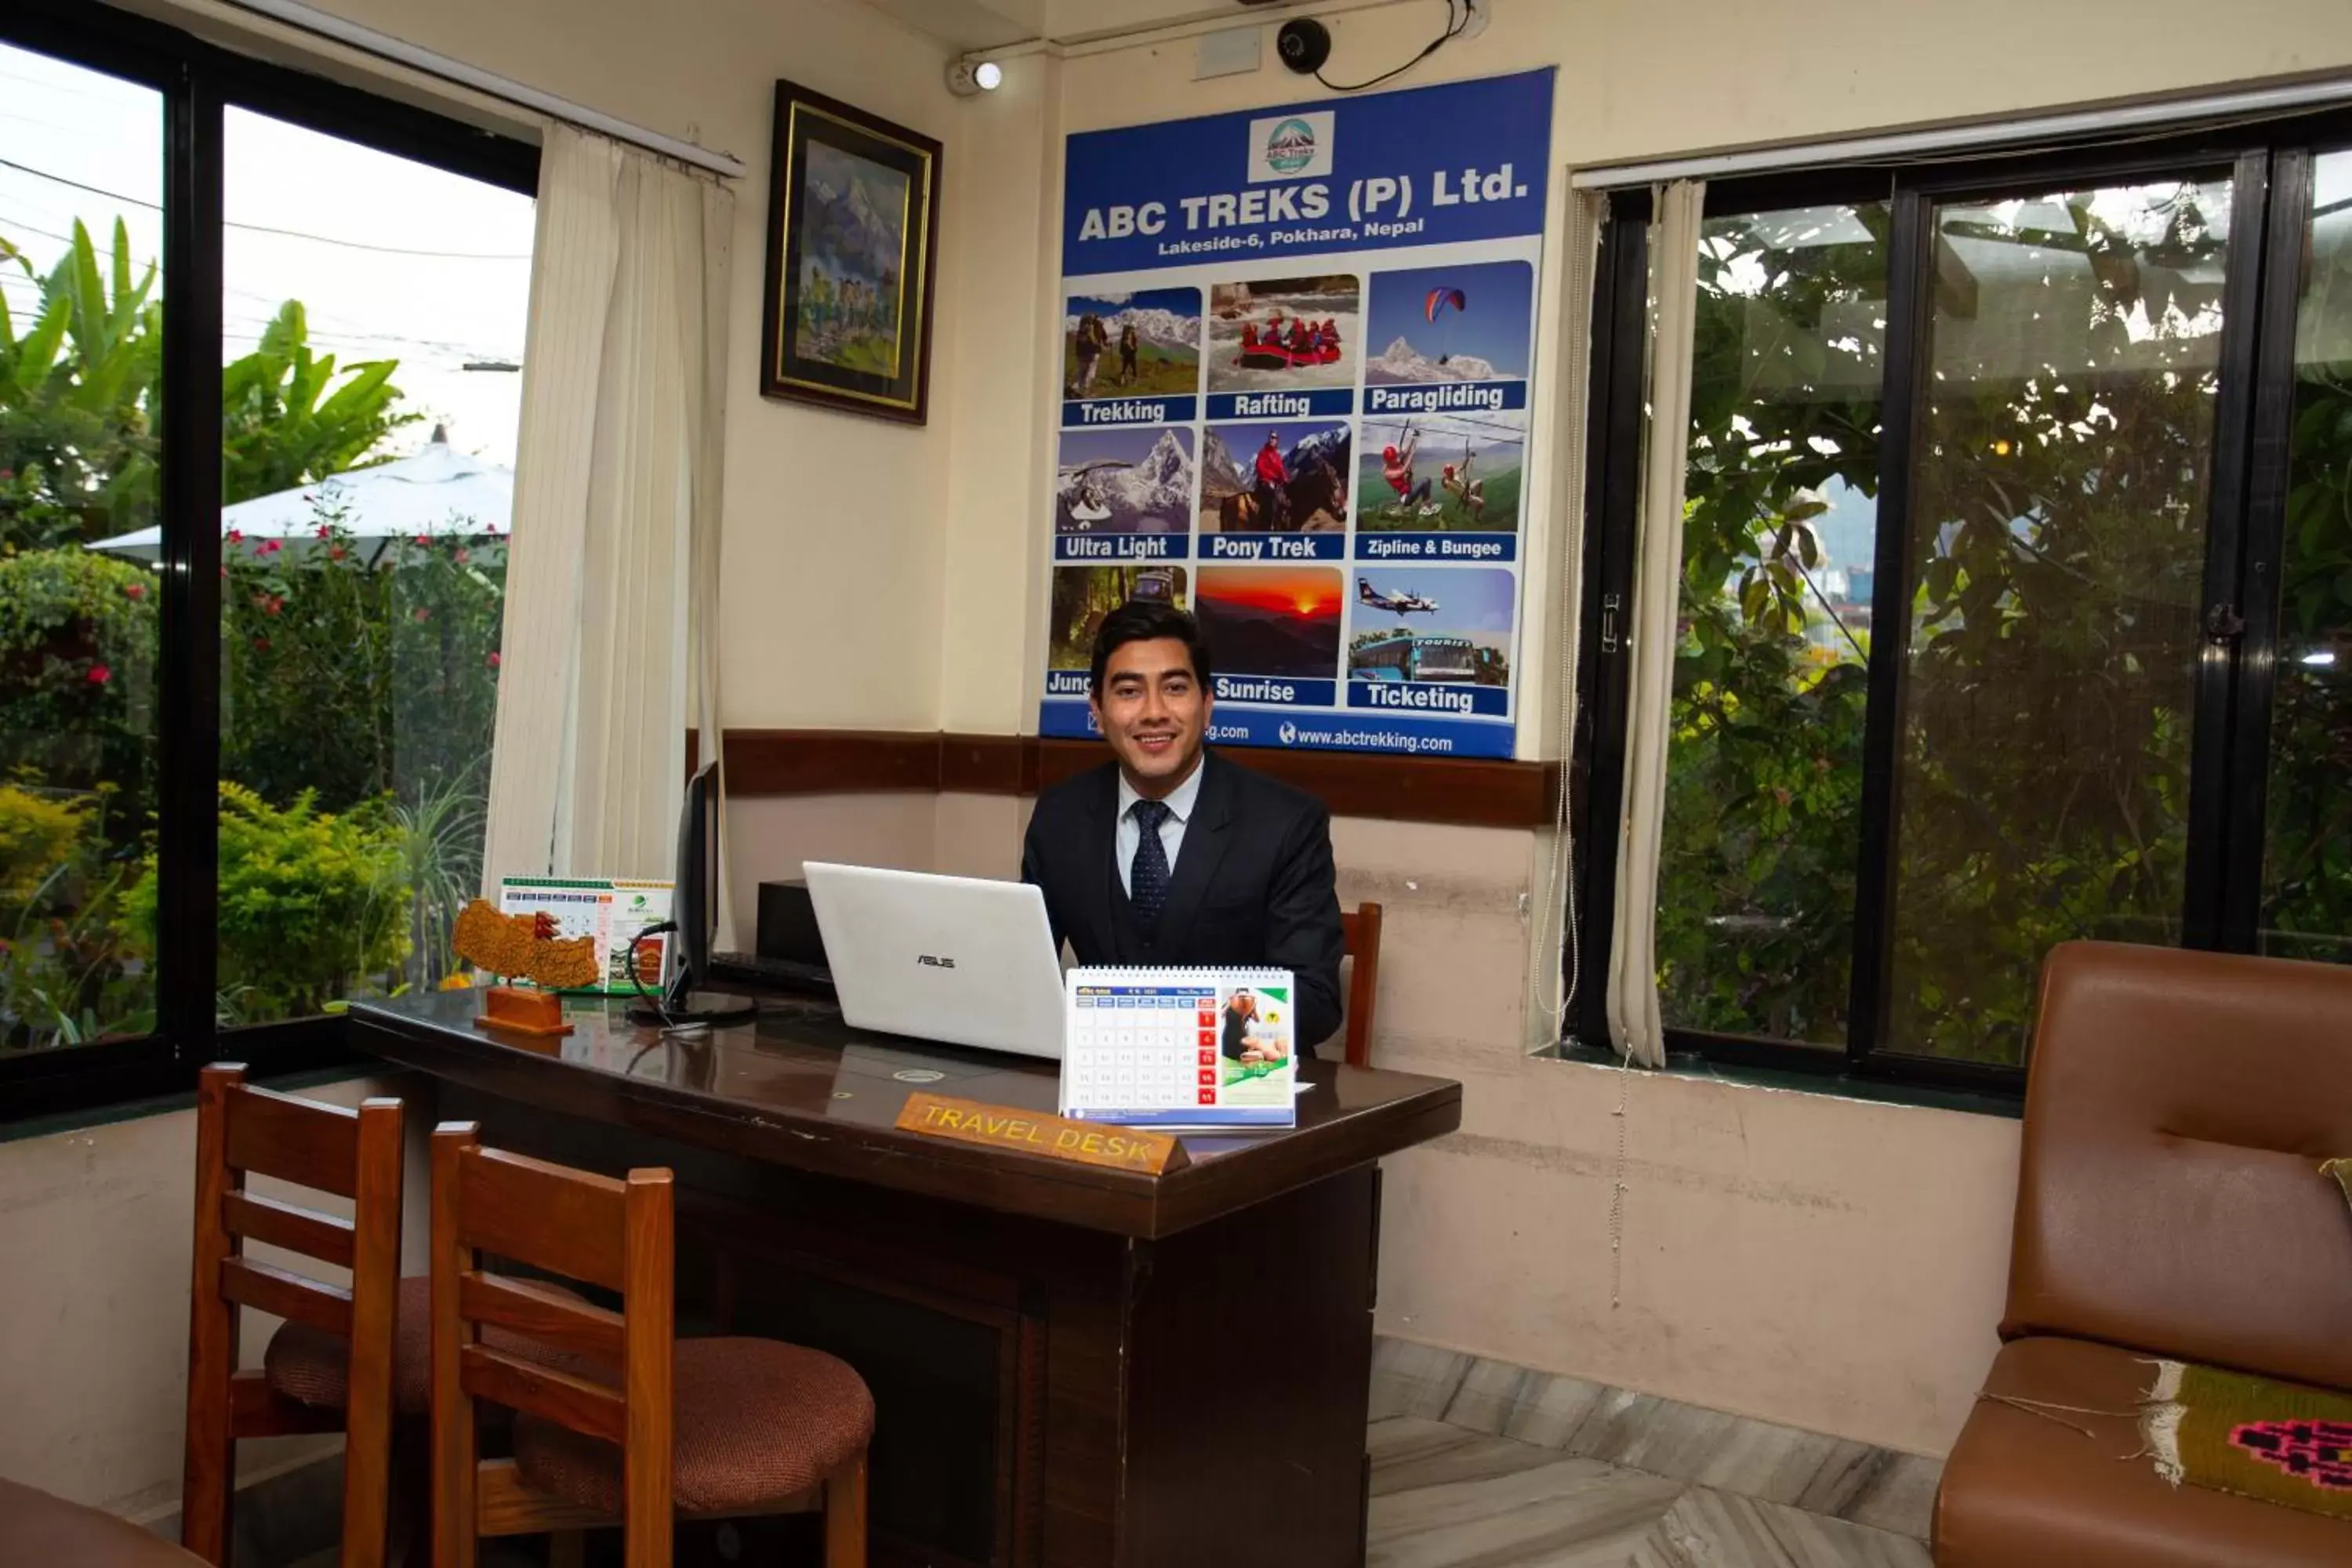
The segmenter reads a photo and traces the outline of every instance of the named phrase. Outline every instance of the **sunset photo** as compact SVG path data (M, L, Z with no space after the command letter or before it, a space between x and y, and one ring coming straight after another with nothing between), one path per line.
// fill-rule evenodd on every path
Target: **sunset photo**
M1343 574L1331 566L1210 566L1199 570L1194 608L1208 640L1215 668L1226 673L1331 679L1338 671L1343 605Z

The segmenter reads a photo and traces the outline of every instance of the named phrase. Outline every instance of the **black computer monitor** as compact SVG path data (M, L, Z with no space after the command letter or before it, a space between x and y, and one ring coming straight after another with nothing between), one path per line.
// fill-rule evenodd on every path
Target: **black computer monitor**
M658 1009L638 1009L640 1020L672 1025L717 1025L745 1021L756 1016L757 1005L746 998L697 990L698 985L709 974L719 883L718 856L719 763L715 760L700 766L688 781L680 815L672 902L676 961Z

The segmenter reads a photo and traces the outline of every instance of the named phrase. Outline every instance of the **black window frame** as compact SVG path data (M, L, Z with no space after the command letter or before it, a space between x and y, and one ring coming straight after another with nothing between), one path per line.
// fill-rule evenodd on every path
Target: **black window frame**
M162 263L164 279L158 707L157 879L163 942L158 952L154 1033L0 1057L0 1123L87 1112L191 1090L204 1063L236 1058L268 1075L353 1063L342 1019L331 1014L224 1030L216 1023L220 629L222 625L220 505L223 239L226 111L241 108L528 195L537 195L540 147L329 77L236 52L169 25L81 0L16 0L0 17L0 41L155 89L163 99L164 196Z
M2228 952L2256 952L2295 364L2294 353L2316 155L2352 147L2352 111L2335 110L2020 153L1995 149L1913 164L1856 163L1711 181L1704 207L1708 216L1870 201L1886 201L1891 215L1873 617L1848 1038L1844 1048L1668 1026L1666 1047L1727 1066L1923 1090L1968 1089L2003 1102L2022 1097L2027 1068L1899 1053L1885 1048L1905 656L1909 626L1911 490L1929 320L1932 212L1936 202L1991 199L2136 178L2228 175L2233 183L2206 532L2203 643L2195 677L2181 946ZM1571 773L1588 781L1576 822L1576 885L1582 973L1605 973L1612 942L1631 669L1626 626L1637 557L1651 192L1646 187L1609 193L1592 307L1586 510ZM1570 1043L1605 1047L1609 1038L1604 988L1586 983L1573 1000Z

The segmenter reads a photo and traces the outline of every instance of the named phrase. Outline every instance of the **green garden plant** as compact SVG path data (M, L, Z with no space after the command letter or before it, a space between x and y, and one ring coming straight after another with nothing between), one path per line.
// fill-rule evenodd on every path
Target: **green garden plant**
M367 803L337 815L322 811L307 790L281 809L243 785L224 783L220 792L218 967L220 990L232 1000L232 1023L314 1014L352 994L383 989L407 953L411 886L404 880L400 831L382 802ZM155 866L152 854L123 899L123 933L136 952L152 956L158 938Z

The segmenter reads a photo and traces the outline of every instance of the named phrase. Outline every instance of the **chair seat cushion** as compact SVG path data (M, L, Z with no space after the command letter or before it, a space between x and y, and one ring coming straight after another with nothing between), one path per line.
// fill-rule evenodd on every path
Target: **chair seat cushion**
M2143 1451L2136 1411L2156 1372L2149 1355L2081 1341L2041 1336L2016 1341L2001 1349L1986 1381L1985 1394L2073 1408L2039 1414L1984 1398L1976 1405L1945 1468L1935 1515L1935 1557L1939 1568L2288 1568L2352 1563L2352 1523L2204 1488L2166 1484Z
M0 1563L71 1565L75 1568L201 1568L202 1560L159 1536L98 1510L68 1502L32 1488L0 1479Z
M264 1373L270 1386L279 1394L313 1406L342 1410L348 1401L348 1340L305 1324L288 1321L273 1336L265 1352ZM395 1412L406 1415L425 1415L430 1404L430 1277L419 1276L400 1279L397 1293L393 1391ZM484 1326L481 1341L487 1345L537 1361L563 1361L565 1355L501 1328ZM577 1293L552 1282L534 1279L533 1288L577 1300Z
M810 1490L865 1447L873 1435L874 1407L869 1391L853 1368L823 1352L751 1337L677 1341L674 1363L674 1504L683 1513L754 1510ZM611 1515L623 1511L623 1458L619 1447L527 1414L517 1415L512 1448L519 1479L530 1489Z

